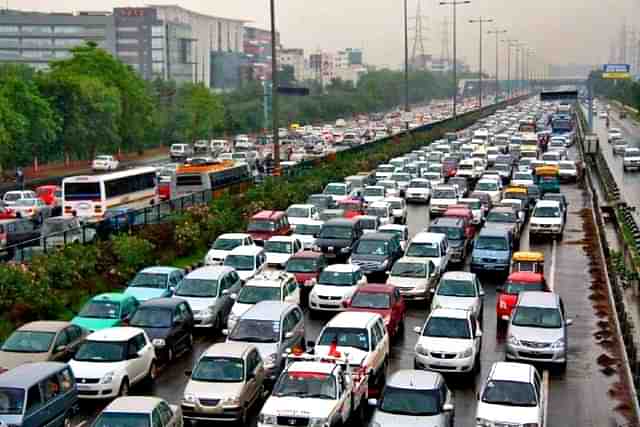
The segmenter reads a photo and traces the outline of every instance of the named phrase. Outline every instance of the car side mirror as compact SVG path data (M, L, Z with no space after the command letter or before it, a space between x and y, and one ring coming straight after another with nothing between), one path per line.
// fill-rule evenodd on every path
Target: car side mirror
M485 295L485 291L484 290L480 290L479 292L479 296L482 297L486 296Z
M190 378L192 375L193 371L191 370L185 370L184 373L185 376Z
M483 334L481 330L477 330L476 333L476 338L478 338L482 337Z
M419 334L421 334L422 330L423 329L419 326L417 326L413 328L414 333Z
M229 329L222 329L222 331L221 331L224 336L228 336L229 334Z
M565 322L566 326L569 326L573 324L573 319L567 319Z
M172 294L175 293L176 289L176 286L171 286L170 285L169 290Z
M443 411L446 412L450 412L454 410L454 405L451 403L445 403L442 408Z

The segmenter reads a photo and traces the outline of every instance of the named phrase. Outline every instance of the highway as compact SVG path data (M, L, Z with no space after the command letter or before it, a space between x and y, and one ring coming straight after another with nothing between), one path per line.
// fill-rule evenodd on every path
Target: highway
M582 214L591 207L585 190L573 184L561 186L569 202L569 217L563 240L558 242L546 241L529 242L527 230L523 235L520 248L545 252L545 269L549 283L563 298L568 315L575 322L569 328L569 355L568 368L564 374L544 374L544 389L546 398L547 416L545 425L557 427L565 426L596 427L625 425L624 413L614 409L621 404L609 391L618 378L613 367L600 365L598 361L607 361L607 349L596 343L596 337L603 338L597 322L604 320L596 316L593 306L603 301L592 295L591 286L590 261L583 246L591 237L584 232ZM505 331L496 329L496 287L501 281L485 276L482 281L486 293L483 328L482 369L476 378L446 377L455 394L456 426L473 426L475 418L476 394L493 362L504 360ZM186 382L184 371L191 369L199 354L212 343L222 340L222 336L199 336L194 351L162 371L151 393L179 405ZM405 333L392 347L390 370L413 367L414 346L417 339L412 327L424 324L428 308L424 305L412 305L407 315ZM409 208L409 224L411 236L427 227L429 223L428 206L414 205ZM81 412L74 420L75 427L89 425L101 408L98 404L83 403ZM325 320L307 318L307 339L315 340ZM150 390L132 390L133 394L149 395ZM256 416L252 417L254 426Z

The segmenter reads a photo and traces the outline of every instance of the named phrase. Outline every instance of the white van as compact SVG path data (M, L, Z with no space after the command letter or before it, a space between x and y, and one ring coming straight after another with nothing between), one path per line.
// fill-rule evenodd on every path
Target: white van
M410 257L415 257L426 258L432 261L435 266L435 275L439 276L443 274L447 269L450 257L450 253L447 236L440 233L420 232L410 241L405 252L405 256Z
M186 158L190 157L193 153L192 147L188 144L176 143L178 144L172 144L170 148L170 156L172 161L186 160Z

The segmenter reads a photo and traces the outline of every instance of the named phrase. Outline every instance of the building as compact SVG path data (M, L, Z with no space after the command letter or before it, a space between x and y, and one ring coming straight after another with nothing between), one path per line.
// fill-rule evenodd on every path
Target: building
M250 65L252 78L256 80L271 80L271 64L272 56L271 41L272 43L271 31L249 26L244 26L244 52L247 56ZM279 33L276 33L276 45L279 46Z
M362 66L364 65L363 58L363 50L361 49L349 48L345 49L345 50L348 56L349 65L353 65Z
M241 86L243 82L248 81L251 77L247 74L249 71L249 62L248 58L245 54L233 52L223 52L211 51L211 87L218 90L225 91L234 90Z
M346 49L335 53L323 51L317 51L309 56L308 69L306 74L309 79L318 81L324 86L328 85L335 79L339 79L345 81L350 82L355 86L363 75L367 73L367 68L363 65L353 63L354 58L352 49ZM355 61L362 60L361 56L356 56Z
M280 49L278 55L278 63L280 67L287 66L291 66L294 71L294 77L296 81L300 82L306 79L306 67L304 53L304 49Z
M27 64L37 69L47 69L49 61L71 57L70 49L90 41L114 54L116 49L114 28L115 24L112 12L45 13L8 10L0 10L0 62L7 62Z

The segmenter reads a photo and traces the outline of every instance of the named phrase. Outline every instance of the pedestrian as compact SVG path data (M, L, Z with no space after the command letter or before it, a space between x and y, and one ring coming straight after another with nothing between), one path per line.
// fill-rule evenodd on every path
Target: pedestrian
M18 186L20 190L24 190L24 174L21 167L18 167L16 170L16 174L15 179L16 177L16 183Z

